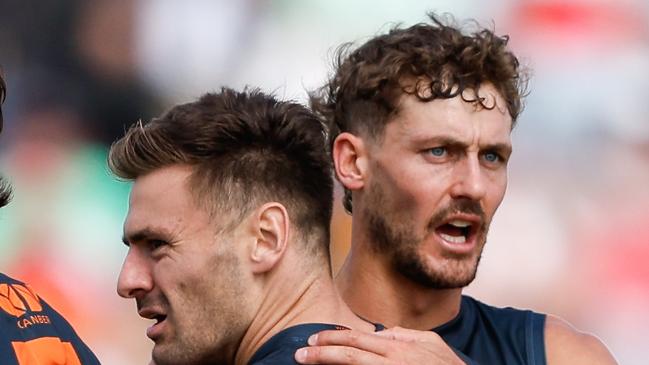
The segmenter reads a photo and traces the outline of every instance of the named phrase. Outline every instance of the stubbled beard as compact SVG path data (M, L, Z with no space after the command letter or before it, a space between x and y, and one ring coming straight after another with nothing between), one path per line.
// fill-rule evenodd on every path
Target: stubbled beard
M386 196L380 186L373 184L370 188L369 194L372 198L366 208L369 227L369 236L375 252L389 257L393 269L411 281L424 287L434 289L447 289L462 288L470 284L475 278L488 228L484 213L478 202L468 199L458 199L453 201L446 207L440 210L430 219L425 232L421 237L416 234L416 229L408 217L393 211L385 198ZM418 250L425 238L430 234L451 214L460 212L469 213L480 216L483 223L479 228L477 234L479 252L477 257L444 253L444 258L436 260L434 267L424 261Z
M0 178L0 207L3 207L7 205L10 201L12 197L12 189L9 183L5 181L1 176Z

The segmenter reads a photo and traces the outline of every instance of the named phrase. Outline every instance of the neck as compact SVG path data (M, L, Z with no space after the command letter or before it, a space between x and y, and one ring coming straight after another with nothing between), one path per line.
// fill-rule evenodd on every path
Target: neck
M362 235L363 230L354 230L359 225L352 224L352 247L341 269L336 278L336 284L343 298L352 311L361 317L373 322L381 323L387 327L399 326L412 329L429 330L445 323L456 317L460 309L462 289L434 289L422 286L413 282L394 270L388 257L375 252L370 241Z
M370 332L374 330L373 326L357 317L344 302L338 293L329 272L322 263L322 269L316 270L311 267L302 270L296 269L300 264L285 265L295 260L285 260L285 264L275 272L271 274L263 291L261 305L241 342L235 357L235 364L247 364L256 351L275 334L289 327L306 323L324 323L340 325L354 329Z

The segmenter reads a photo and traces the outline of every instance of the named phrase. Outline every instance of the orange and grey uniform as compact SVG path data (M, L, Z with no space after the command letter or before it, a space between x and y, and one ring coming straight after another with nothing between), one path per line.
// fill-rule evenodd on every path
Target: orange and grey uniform
M78 336L70 324L57 312L43 300L26 284L0 273L0 364L7 365L76 365L99 364L98 359Z

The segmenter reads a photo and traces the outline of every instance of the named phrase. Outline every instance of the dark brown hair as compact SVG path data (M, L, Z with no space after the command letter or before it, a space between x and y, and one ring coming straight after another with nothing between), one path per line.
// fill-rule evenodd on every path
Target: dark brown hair
M407 28L393 27L388 33L374 37L356 49L349 42L338 49L334 65L335 72L324 86L310 95L311 106L315 113L326 121L329 131L329 147L341 132L362 133L374 138L381 137L385 126L398 111L398 101L403 94L413 95L424 102L442 98L452 98L459 95L466 101L490 109L495 105L485 105L483 98L468 99L464 90L475 90L474 96L482 84L491 83L505 99L514 124L522 109L522 99L527 89L527 72L522 70L516 57L507 49L508 37L495 35L491 30L480 28L471 34L464 34L461 27L452 25L452 16L443 19L429 12L431 24L421 23ZM344 206L350 214L352 209L350 191L345 191Z
M1 70L0 73L0 132L2 131L3 127L3 120L2 109L1 107L4 102L6 94L6 86Z
M268 201L276 201L284 204L311 251L329 257L329 226L332 212L333 186L330 161L326 153L326 137L324 125L305 107L295 103L279 101L257 90L239 92L223 87L219 93L207 93L197 101L176 106L163 115L144 124L136 122L123 137L112 145L109 156L109 165L114 174L122 178L133 180L154 170L174 164L186 164L194 167L190 183L196 199L212 213L225 214L235 212L231 224L236 224L252 209Z
M10 185L0 176L0 207L4 207L10 202L12 194L12 190ZM6 94L6 86L1 70L0 71L0 133L3 128L2 103L4 102Z

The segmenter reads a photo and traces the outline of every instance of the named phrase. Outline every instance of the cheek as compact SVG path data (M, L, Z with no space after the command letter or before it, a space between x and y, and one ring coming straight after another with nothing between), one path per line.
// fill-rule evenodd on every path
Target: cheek
M488 205L486 208L488 214L493 215L498 207L502 202L506 191L507 185L507 176L505 175L494 180L490 188L487 199Z
M384 173L379 177L383 192L386 196L386 200L389 201L394 209L402 209L413 210L420 206L427 206L436 205L435 201L443 189L444 177L437 173L433 173L420 166L397 165L391 167L399 167L392 170L384 170Z
M434 213L439 207L439 188L430 184L425 184L420 181L414 182L395 186L388 194L387 204L380 209L389 209L392 224L419 237L426 234L427 228L431 218Z
M449 169L444 166L433 166L417 158L413 157L396 160L389 164L377 163L374 167L374 182L379 188L369 195L374 196L374 209L392 217L393 221L408 225L413 229L422 225L427 225L433 212L438 209L448 189Z
M157 285L168 299L172 302L181 302L186 301L197 295L198 290L200 294L200 287L204 285L206 272L201 270L201 265L194 263L190 264L185 261L178 261L165 257L158 262L154 271L154 277Z
M411 186L401 186L397 185L392 187L388 191L389 197L392 203L393 208L398 211L409 210L413 210L417 205L419 201L418 197L424 195L421 192Z

